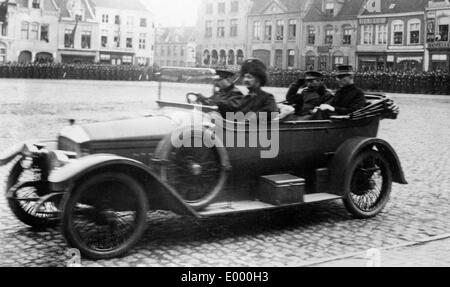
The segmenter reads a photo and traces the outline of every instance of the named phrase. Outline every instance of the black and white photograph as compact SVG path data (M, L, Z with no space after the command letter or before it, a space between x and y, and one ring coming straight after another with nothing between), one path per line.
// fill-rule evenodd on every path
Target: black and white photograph
M171 278L181 286L245 286L240 284L264 285L275 280L274 267L418 267L450 267L450 0L6 0L0 0L0 267L145 267L184 268ZM198 268L259 268L233 272L223 269L202 273Z

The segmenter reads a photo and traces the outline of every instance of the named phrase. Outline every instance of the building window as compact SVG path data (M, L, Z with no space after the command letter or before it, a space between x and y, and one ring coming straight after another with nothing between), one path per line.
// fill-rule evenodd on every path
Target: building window
M145 27L143 28L147 27L147 19L145 18L141 18L140 21L140 27Z
M220 38L224 38L225 36L225 21L223 20L218 20L217 25L217 37Z
M48 43L49 41L49 25L47 24L42 24L41 27L40 40Z
M308 36L307 43L310 45L314 45L315 43L315 28L312 26L308 26Z
M339 56L334 56L333 63L333 69L335 69L336 70L338 66L343 65L344 63L344 56L338 55Z
M31 26L31 40L38 40L39 38L39 24L37 23L32 23Z
M21 38L24 39L28 39L29 37L29 23L27 22L22 22L21 29Z
M144 50L146 49L146 38L147 38L145 33L140 33L139 40L139 49Z
M272 39L272 22L270 21L265 21L265 27L264 40L266 40L271 41Z
M290 40L294 40L296 39L297 27L297 21L295 20L289 20L288 33L288 39Z
M439 25L439 37L440 41L448 41L449 29L449 25Z
M333 27L326 27L325 30L325 44L328 45L332 45L333 43Z
M276 40L282 41L284 38L284 21L282 20L277 20L276 25Z
M40 0L33 0L32 4L32 8L39 9L40 7Z
M325 8L325 12L327 16L334 16L334 3L326 3Z
M90 49L91 47L91 31L84 31L82 32L81 41L81 45L82 49Z
M420 21L418 20L414 20L409 23L409 43L412 44L419 44L420 42Z
M320 55L319 60L319 70L324 71L326 71L328 68L328 56L326 55Z
M255 23L254 21L253 28L253 39L256 40L261 40L260 36L261 34L261 22L257 21Z
M173 46L173 54L174 56L178 56L178 47L177 46Z
M180 56L184 56L185 54L185 47L181 46L180 49Z
M102 17L102 23L109 23L109 15L107 14L103 14Z
M117 31L115 31L114 34L114 39L115 47L119 48L120 46L120 33Z
M306 69L310 71L313 70L315 70L315 56L313 55L307 55L305 61L306 65Z
M387 26L383 24L378 24L380 25L376 25L376 44L380 45L384 45L387 44Z
M126 48L133 48L133 34L131 33L127 33L126 44Z
M239 11L239 2L237 1L232 1L231 3L230 12L235 13Z
M206 3L206 14L213 14L213 5L212 3L208 3L207 5Z
M205 24L205 38L212 38L212 29L213 29L212 25L212 21L206 21Z
M225 2L222 2L218 3L218 13L221 14L225 14Z
M230 37L237 37L238 35L238 21L237 19L233 19L231 20L230 21Z
M121 24L120 21L120 17L121 16L117 15L115 17L115 24L120 25Z
M65 29L64 42L65 48L74 48L73 34L73 30L71 29Z
M128 16L130 17L127 17L127 26L129 27L133 27L134 23L134 18L132 16Z
M362 44L367 45L372 45L373 43L373 25L363 25L362 27L363 35L362 40Z
M393 44L397 45L401 45L403 44L403 40L404 26L403 22L399 21L394 21L392 27L393 25Z
M160 49L160 55L163 56L165 55L165 50L163 46L161 46Z
M343 29L343 44L346 45L351 45L352 33L352 28L349 26L345 26Z
M101 43L101 47L107 47L108 39L108 31L106 30L102 30Z
M294 67L295 65L295 50L288 50L288 67Z
M169 56L169 58L172 54L171 46L167 46L167 56Z
M275 50L275 67L280 68L282 68L283 50L280 50L279 49Z

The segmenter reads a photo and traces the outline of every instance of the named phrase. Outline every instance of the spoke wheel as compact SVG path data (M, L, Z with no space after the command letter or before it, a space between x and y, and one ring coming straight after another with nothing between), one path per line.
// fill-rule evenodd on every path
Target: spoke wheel
M47 202L37 211L35 207L40 197L47 194L48 192L46 185L41 182L41 172L38 168L24 169L22 166L24 160L22 157L13 167L7 180L6 191L13 191L7 199L8 204L11 210L20 221L31 227L40 229L43 228L48 228L57 226L58 222L59 212L57 207L59 203L57 202Z
M382 155L375 151L365 151L356 157L351 166L349 172L349 177L346 182L346 194L344 198L344 202L347 209L350 212L357 218L361 219L374 217L382 211L388 202L392 185L392 173L388 162Z
M141 237L145 230L148 205L147 196L139 183L129 176L121 173L105 173L93 177L87 180L67 196L64 205L62 219L62 232L68 243L73 247L79 249L82 255L90 259L107 259L123 255L131 249Z
M202 147L185 147L177 148L171 147L165 159L167 163L162 167L161 178L174 188L183 200L190 206L196 210L201 210L210 204L219 194L225 185L227 177L227 173L221 162L221 158L218 151L215 147L209 148L204 146Z

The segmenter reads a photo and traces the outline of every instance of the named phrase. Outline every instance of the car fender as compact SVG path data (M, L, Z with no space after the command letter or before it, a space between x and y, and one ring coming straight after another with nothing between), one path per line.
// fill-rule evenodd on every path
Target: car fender
M55 192L70 192L76 185L78 181L83 180L90 176L94 176L97 172L104 172L114 170L126 173L141 183L144 187L151 186L151 191L145 189L149 198L151 207L158 210L169 210L181 215L199 216L193 209L184 202L174 189L164 182L147 166L138 161L114 155L106 154L95 154L75 160L61 168L55 170L50 173L49 178L50 189Z
M330 192L341 195L345 192L345 181L348 176L348 168L353 160L363 151L376 148L388 161L392 172L394 182L401 184L408 184L405 177L399 158L392 146L384 140L376 138L356 137L345 141L338 149L332 158L328 166L330 174Z

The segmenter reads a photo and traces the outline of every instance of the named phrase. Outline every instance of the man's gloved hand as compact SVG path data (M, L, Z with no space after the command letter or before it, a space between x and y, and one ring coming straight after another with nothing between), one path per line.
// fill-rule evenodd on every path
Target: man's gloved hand
M318 108L319 110L324 111L328 111L335 112L336 109L332 106L328 104L323 104L319 107Z

